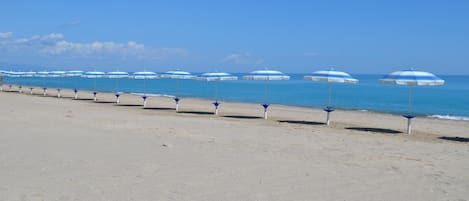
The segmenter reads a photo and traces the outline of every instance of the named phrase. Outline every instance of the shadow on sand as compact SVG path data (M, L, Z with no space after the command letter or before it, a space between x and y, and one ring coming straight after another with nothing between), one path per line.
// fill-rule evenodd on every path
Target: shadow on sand
M359 131L370 132L380 133L389 134L399 134L403 132L399 131L390 129L377 128L359 127L348 127L344 129Z
M252 116L236 115L225 115L227 116L222 116L228 118L244 119L261 119L261 117L256 116Z
M142 109L151 110L175 110L175 108L171 108L161 107L146 107Z
M279 123L286 123L295 124L310 125L325 125L325 123L319 122L310 121L306 121L290 120L278 120Z
M178 113L188 114L192 114L205 115L212 115L215 113L211 112L197 111L179 111Z
M83 101L92 101L95 99L89 98L77 98L79 99L74 99L72 100Z
M143 107L143 105L139 104L115 104L115 106L131 107Z
M113 101L97 101L94 103L107 104L113 104L117 102Z
M469 138L461 137L456 137L442 136L444 137L439 137L439 139L451 141L462 142L468 143L469 142Z

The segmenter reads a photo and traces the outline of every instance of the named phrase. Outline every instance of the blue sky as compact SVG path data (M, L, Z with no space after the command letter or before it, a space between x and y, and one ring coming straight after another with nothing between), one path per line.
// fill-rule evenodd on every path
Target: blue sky
M178 68L196 72L213 71L244 72L263 68L276 69L286 72L310 72L331 67L352 73L386 73L396 70L411 68L442 74L469 74L469 1L267 1L260 0L252 1L232 0L218 1L89 1L3 1L0 10L0 68L9 70L66 69L126 70L131 71L144 70L163 71Z

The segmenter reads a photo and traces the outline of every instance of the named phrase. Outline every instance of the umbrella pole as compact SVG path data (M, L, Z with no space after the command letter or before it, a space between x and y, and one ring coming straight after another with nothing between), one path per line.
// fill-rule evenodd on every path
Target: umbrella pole
M216 80L214 84L215 96L214 94L215 102L213 104L215 107L215 113L213 114L218 115L218 108L220 104L218 101L218 84L219 80Z
M268 110L269 104L267 103L268 101L267 96L268 98L268 77L264 82L264 104L262 105L264 109L264 119L268 119Z
M119 86L119 78L116 78L115 85L115 92L116 100L116 104L119 104L120 102Z
M411 134L412 126L412 118L416 117L413 115L412 114L412 87L410 84L409 88L408 107L408 115L406 115L407 121L407 133L410 134Z
M180 100L178 96L179 81L176 77L176 92L175 97L174 99L176 104L175 107L176 112L180 111L179 110L179 100Z
M328 100L328 104L326 108L323 110L327 112L326 123L326 125L330 126L330 113L335 110L331 107L332 88L332 83L329 83L329 89Z
M145 77L143 81L144 83L144 95L142 96L143 100L143 107L145 108L147 103L146 88L146 80Z
M93 81L94 81L93 84L94 84L93 87L94 91L93 89L93 99L96 103L97 99L97 95L96 86L96 79L98 78L94 78Z

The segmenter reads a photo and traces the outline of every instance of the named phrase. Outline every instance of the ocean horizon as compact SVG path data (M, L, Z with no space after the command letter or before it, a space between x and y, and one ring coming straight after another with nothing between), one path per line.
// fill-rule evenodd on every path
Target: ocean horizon
M45 78L37 77L4 77L4 85L12 84L30 86L85 90L95 90L105 92L118 92L139 94L158 95L189 97L208 99L215 99L215 82L188 80L179 80L178 92L176 92L176 79L163 79L145 80L147 86L144 90L144 80L139 80L126 78L120 79L99 78L95 79L78 77ZM264 98L264 81L237 80L233 81L219 81L218 86L218 101L279 104L294 106L321 108L327 105L329 83L308 81L303 80L303 76L308 74L290 74L291 79L287 81L268 81L267 99ZM357 84L347 84L333 83L332 106L336 108L350 110L362 110L398 114L405 114L408 110L408 86L379 84L379 80L383 75L371 74L357 74L353 76L361 81ZM469 120L469 101L467 80L469 82L469 75L441 75L440 77L446 81L444 86L413 86L412 109L413 113L419 116L457 120ZM242 74L234 74L241 78Z

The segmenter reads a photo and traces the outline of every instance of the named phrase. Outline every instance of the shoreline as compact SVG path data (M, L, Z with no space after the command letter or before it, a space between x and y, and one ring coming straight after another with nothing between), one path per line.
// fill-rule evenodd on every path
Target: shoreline
M174 114L190 114L202 117L211 116L218 118L229 116L234 116L249 119L258 119L265 122L285 123L311 125L318 125L325 124L326 113L322 109L278 104L272 104L269 108L269 119L265 121L262 117L262 107L257 103L226 101L222 101L220 111L223 115L217 116L213 115L214 108L212 104L213 100L201 98L183 97L180 104L183 110L178 113L174 111L174 101L171 96L150 96L148 99L148 109L163 110L173 110ZM356 131L367 133L385 133L389 131L392 133L399 133L399 136L417 137L426 141L429 136L438 137L448 137L440 134L446 132L448 136L459 137L465 138L462 132L447 132L441 126L447 124L446 128L453 126L469 129L469 122L463 120L443 119L424 116L418 116L414 121L414 132L411 136L405 133L406 126L405 119L399 114L371 111L339 109L331 113L331 117L332 125L328 127L323 125L326 128L341 129L356 128L363 128ZM98 92L98 103L106 103L116 105L126 105L134 107L139 106L143 107L143 103L141 96L131 93L123 93L121 97L121 104L114 104L115 98L113 92ZM52 97L58 99L68 99L73 100L73 92L70 88L62 91L62 98L57 98L57 90L49 90L47 97ZM94 103L92 99L92 91L84 90L79 92L79 100L89 100L91 104ZM35 87L34 96L42 97L42 89L39 87ZM377 118L373 122L369 121L367 127L360 118ZM435 128L430 128L420 129L422 121L423 124L436 125ZM29 91L24 90L22 95L29 95ZM378 120L389 120L383 123ZM386 124L392 122L392 127ZM19 91L11 91L15 94Z
M443 114L429 114L413 113L419 118L435 119L439 120L458 121L469 122L469 116L462 116ZM396 115L402 117L403 113L396 112L384 111L365 109L354 109L338 107L334 107L334 109L343 111L364 112L369 112L377 114L392 115ZM319 107L311 106L311 107L300 105L290 105L278 103L270 103L271 105L275 105L285 107L293 107L302 108L307 110L309 109L323 111L323 107ZM238 101L224 100L218 100L227 103L253 104L261 105L261 102ZM204 101L214 101L211 99L199 97L185 96L178 96L181 98L188 99L192 99ZM164 97L173 98L173 95L165 94L160 94L148 93L147 96L156 97ZM43 89L39 86L32 86L24 85L23 88L24 92L29 92L29 87L34 87L36 91L38 89ZM132 92L122 92L122 94L126 94L138 96L144 93ZM116 93L113 91L98 91L98 93ZM84 89L79 92L85 92L92 93L92 91ZM17 89L19 85L12 84L13 88ZM63 90L74 90L71 88L60 88ZM56 92L56 87L52 87L52 91ZM8 86L8 84L3 84L3 86Z

